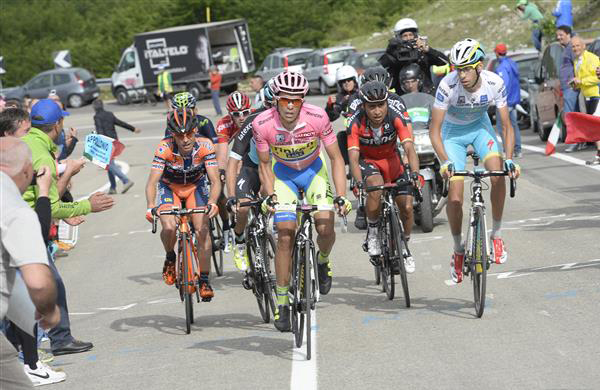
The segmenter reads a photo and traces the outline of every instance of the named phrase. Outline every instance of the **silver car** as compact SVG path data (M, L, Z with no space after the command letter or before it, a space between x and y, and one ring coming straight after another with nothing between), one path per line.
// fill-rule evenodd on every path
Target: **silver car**
M266 81L284 71L302 72L302 66L306 61L307 57L312 53L313 49L305 48L279 48L265 58L261 66L256 74L260 76Z
M319 49L315 50L309 57L303 69L303 73L307 79L312 90L317 90L323 95L327 94L336 84L336 70L341 67L348 56L357 50L351 46L341 46Z
M34 77L22 86L5 90L4 92L7 99L16 99L22 102L25 97L38 99L47 98L51 91L54 91L59 97L62 103L70 107L78 108L100 96L100 90L96 83L95 77L85 69L81 68L68 68L66 69L55 69L42 72Z

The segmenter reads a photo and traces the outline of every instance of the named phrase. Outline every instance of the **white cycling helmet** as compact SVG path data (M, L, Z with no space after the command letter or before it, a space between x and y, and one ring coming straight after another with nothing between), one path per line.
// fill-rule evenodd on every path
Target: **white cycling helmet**
M481 47L478 41L468 38L463 40L456 43L452 48L450 52L449 58L451 62L454 66L462 66L474 64L481 60L485 57L485 53Z
M394 33L396 34L400 34L407 30L414 30L415 33L419 32L418 31L418 26L414 19L408 18L404 18L402 19L401 19L395 24L394 29Z
M358 75L354 67L350 65L342 65L336 72L336 82L339 82L338 83L343 80L352 79L357 83Z

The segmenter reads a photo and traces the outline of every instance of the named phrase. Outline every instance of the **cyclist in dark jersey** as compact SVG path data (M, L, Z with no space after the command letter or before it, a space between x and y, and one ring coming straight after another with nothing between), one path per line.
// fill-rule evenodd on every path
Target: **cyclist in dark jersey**
M262 90L264 96L263 107L252 113L243 123L240 130L234 137L227 165L226 180L227 194L228 192L227 208L231 209L240 203L255 199L259 194L261 185L258 172L258 157L253 136L253 120L261 113L271 107L274 98L275 97L268 82ZM245 264L247 270L248 260L244 235L249 209L237 207L236 223L234 230L234 263L239 264Z
M190 108L194 111L198 120L197 135L203 137L209 138L215 145L218 143L218 137L213 124L211 120L204 116L197 113L196 106L196 100L192 94L188 92L182 92L175 95L171 100L171 108L174 110ZM171 136L171 133L167 127L165 130L165 137Z

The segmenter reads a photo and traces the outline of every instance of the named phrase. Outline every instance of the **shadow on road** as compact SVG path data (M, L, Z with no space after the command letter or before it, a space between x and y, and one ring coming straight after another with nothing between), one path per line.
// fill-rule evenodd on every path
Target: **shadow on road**
M280 338L266 337L263 335L252 335L233 339L224 337L220 339L197 343L187 348L190 349L200 349L215 352L224 355L228 355L238 351L257 352L267 356L272 356L292 360L291 352L292 346L291 332L289 338Z
M111 329L118 332L128 332L135 328L147 328L154 329L162 333L176 335L185 335L185 317L182 309L182 316L180 317L153 314L144 316L123 318L113 321L110 326ZM265 329L264 323L260 317L242 313L228 313L216 315L204 316L200 313L195 313L195 322L192 326L192 332L202 331L203 328L228 328L260 331ZM195 305L196 311L200 311L200 307Z

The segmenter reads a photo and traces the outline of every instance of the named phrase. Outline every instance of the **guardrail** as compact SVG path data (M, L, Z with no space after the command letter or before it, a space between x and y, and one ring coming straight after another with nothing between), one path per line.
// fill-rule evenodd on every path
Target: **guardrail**
M96 80L96 84L100 86L106 85L110 85L111 83L111 78L97 78Z

